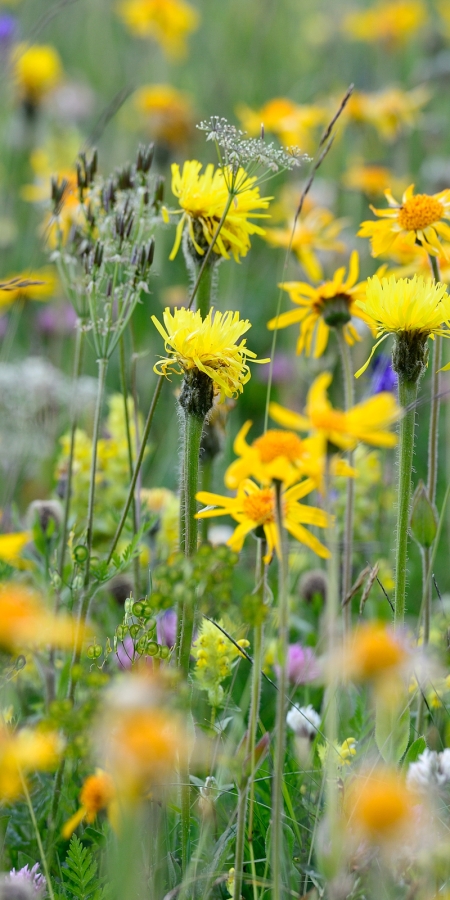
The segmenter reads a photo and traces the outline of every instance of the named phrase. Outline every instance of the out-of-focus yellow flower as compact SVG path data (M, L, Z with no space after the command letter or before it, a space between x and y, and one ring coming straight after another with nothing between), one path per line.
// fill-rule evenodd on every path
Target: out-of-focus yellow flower
M28 532L15 532L17 533L0 534L0 560L7 563L13 567L20 569L29 568L31 563L23 558L21 554L23 549L31 541L31 534Z
M345 34L355 40L372 43L382 42L390 48L394 49L414 36L426 21L426 10L421 0L382 0L369 8L349 13L344 19L343 28Z
M199 255L203 256L211 243L229 198L229 191L223 169L215 169L212 164L207 165L204 173L200 174L202 166L200 162L193 160L184 163L181 173L178 164L172 164L172 192L179 200L180 210L170 211L176 215L182 215L177 227L175 243L169 258L174 259L179 249L184 230L187 229L190 241ZM246 255L250 247L250 236L254 234L264 235L264 230L249 219L268 218L270 214L255 212L259 209L268 209L270 198L261 198L256 177L248 177L243 169L238 169L235 179L240 189L234 198L215 243L213 253L229 260L231 254L237 262Z
M192 129L193 111L190 97L186 94L167 84L155 84L153 85L144 85L136 91L133 98L135 107L148 124L150 133L158 140L165 142L166 144L178 146L187 139Z
M33 203L45 203L48 210L51 194L51 178L56 178L60 186L64 184L64 190L57 211L46 214L42 229L51 246L56 246L60 237L64 245L73 225L82 226L85 222L85 207L80 200L76 170L63 164L58 164L55 154L41 147L31 153L31 164L36 177L35 183L23 186L20 193L25 201ZM86 207L91 198L88 190L84 196Z
M143 800L144 792L152 786L162 784L174 776L180 757L188 758L193 742L189 737L180 717L173 711L156 708L148 709L131 709L127 711L123 710L117 714L108 741L108 757L119 794L131 800Z
M404 129L409 129L417 124L422 107L429 101L430 94L427 88L420 86L410 91L405 91L400 88L393 86L378 92L369 93L357 92L353 93L346 107L345 115L355 122L373 125L382 140L389 141L395 140Z
M270 561L274 550L280 555L280 541L276 521L276 499L274 487L260 487L250 479L245 479L239 486L235 497L227 497L203 491L196 495L198 501L208 506L197 514L196 518L207 518L225 515L229 515L239 523L227 543L236 553L241 551L246 535L259 528L263 529L267 543L268 551L265 557L266 562ZM300 483L283 490L282 496L283 514L283 526L298 541L311 549L322 558L329 558L329 551L319 540L306 529L303 525L327 526L327 516L323 510L301 504L297 502L314 489L314 482L309 478Z
M355 738L350 736L341 743L343 744L335 743L333 745L333 751L335 755L335 760L339 769L350 766L357 753L357 743ZM330 744L318 744L318 754L323 768L327 762Z
M446 291L446 285L416 276L412 279L380 278L376 275L368 280L365 300L359 300L358 304L365 313L372 318L376 326L378 338L366 363L356 373L357 378L366 370L377 347L391 334L418 336L424 341L429 337L440 336L450 338L450 298Z
M356 741L354 737L349 737L342 743L339 749L339 755L343 761L344 765L349 765L352 759L352 758L356 756Z
M365 194L370 198L384 194L385 190L392 186L395 180L390 170L385 166L369 164L362 164L354 163L343 176L343 183L348 189L360 191Z
M125 0L118 5L118 12L131 33L141 38L150 38L156 41L163 49L168 56L174 59L179 59L185 57L187 49L186 40L189 35L197 29L200 19L198 12L184 0Z
M415 275L421 276L426 279L430 277L431 272L429 255L424 248L416 244L412 244L404 241L402 236L399 236L395 243L395 248L389 251L388 256L392 264L387 266L383 277L408 278ZM441 282L448 284L450 281L450 246L444 243L444 251L445 255L440 255L436 257Z
M382 392L352 407L346 412L332 408L327 396L327 390L332 380L331 374L325 371L317 377L309 390L306 408L304 416L289 410L276 403L271 403L269 408L270 414L275 421L285 427L296 430L317 432L323 435L327 441L344 450L353 450L359 441L375 446L384 447L394 447L397 441L397 436L388 430L403 414L392 393Z
M46 301L54 295L57 283L57 280L54 269L49 266L40 270L30 271L25 272L18 275L10 276L4 280L8 283L3 287L0 285L0 310L5 309L18 301Z
M287 249L290 245L308 276L311 280L320 281L323 277L323 269L317 254L321 252L345 252L345 244L338 237L346 221L342 219L336 219L331 211L325 208L314 207L301 215L296 223L294 232L292 236L293 221L282 228L275 228L266 230L264 238L270 245Z
M286 147L297 146L307 153L314 148L317 127L324 124L328 118L328 110L312 105L300 105L287 98L282 97L270 100L258 110L254 110L244 105L238 106L236 112L246 132L252 136L259 136L262 124L266 131L275 134Z
M414 195L414 185L410 185L403 194L401 204L394 198L388 189L385 193L390 209L379 209L371 208L375 215L386 221L363 221L357 236L370 238L373 257L388 253L391 249L395 251L396 241L401 234L404 243L412 245L418 242L430 255L450 255L450 245L441 243L442 238L446 241L450 241L450 226L442 220L450 218L450 188L433 195L421 194Z
M388 846L391 842L404 840L409 829L413 827L415 819L414 810L417 800L407 787L401 773L395 770L380 767L371 772L361 771L352 783L347 788L344 807L344 813L347 824L358 838L362 838L373 844Z
M358 252L354 251L351 256L348 275L345 279L345 267L337 269L332 279L314 287L304 282L288 282L278 285L284 290L288 292L291 299L299 308L281 314L267 322L269 330L284 328L292 324L300 323L300 331L297 346L297 355L305 351L307 356L320 357L324 353L328 343L330 327L342 327L345 340L351 346L361 338L351 322L351 316L363 319L368 325L372 325L369 318L361 312L360 307L354 303L364 296L366 282L356 283L359 272Z
M13 73L21 98L35 107L62 79L62 64L58 53L51 45L36 45L28 47L24 44L18 44L15 49L13 55Z
M143 511L157 514L158 518L156 533L156 543L158 552L165 560L177 551L179 544L179 523L180 501L178 496L173 492L165 488L154 488L150 489L142 489L140 496Z
M11 582L0 584L0 647L8 652L27 645L44 646L48 644L63 647L72 647L74 643L76 634L76 624L70 617L62 615L56 617L46 609L37 595L20 585ZM79 639L81 642L83 635L79 634Z
M355 631L349 646L344 649L345 659L343 663L346 676L352 680L360 682L384 679L390 679L402 669L410 658L407 650L393 630L382 623L376 622L371 622L358 627Z
M448 40L450 37L450 8L446 0L437 0L436 6L442 21L441 24L441 32L443 31Z
M240 656L239 651L233 643L227 639L220 629L213 622L203 619L198 636L193 645L192 654L196 661L194 673L200 687L208 692L208 698L211 706L220 706L224 695L221 682L231 674L234 661ZM241 647L245 649L249 646L249 641L242 639L235 642ZM219 625L223 626L223 622L219 621Z
M166 375L172 372L182 374L196 369L202 371L212 379L216 393L220 393L221 398L238 396L250 378L250 370L246 360L263 363L269 360L256 360L256 354L247 348L245 339L237 342L251 327L249 320L241 320L237 311L223 313L210 310L206 318L202 320L201 312L184 309L170 311L168 307L163 314L165 329L156 317L152 316L153 323L165 341L165 350L170 356L154 365L154 371Z
M116 797L116 793L113 781L110 775L101 769L97 769L94 775L88 776L83 785L80 795L80 808L65 824L62 830L62 835L65 839L69 839L72 834L81 822L85 819L88 823L92 823L101 810L106 809L109 811Z
M22 778L34 771L46 771L55 768L63 748L63 742L57 733L23 729L14 733L6 728L0 728L0 799L13 802L22 792Z

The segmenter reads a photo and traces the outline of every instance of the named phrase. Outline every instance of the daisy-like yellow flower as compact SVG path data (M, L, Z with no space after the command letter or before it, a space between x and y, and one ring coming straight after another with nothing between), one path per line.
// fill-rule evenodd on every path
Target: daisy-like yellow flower
M40 270L24 272L19 275L11 276L0 283L0 310L5 309L20 300L46 301L54 295L57 281L54 269L49 266Z
M255 353L246 347L246 338L237 343L252 325L248 320L241 320L238 312L222 312L210 310L206 318L202 320L200 310L194 311L183 308L172 312L167 307L163 315L165 328L156 317L152 316L153 323L165 341L165 349L169 356L161 360L154 367L154 371L166 376L170 373L184 374L195 369L201 371L213 380L215 393L220 393L221 398L237 396L251 377L247 359L261 363L270 362L266 359L257 361Z
M429 101L430 94L427 88L420 86L410 91L405 91L400 88L393 86L378 92L369 93L353 92L344 114L357 123L372 125L376 130L380 138L385 141L394 141L404 129L410 129L417 124L422 107Z
M19 44L15 49L13 55L13 75L17 84L18 90L23 100L35 106L62 80L62 64L58 53L51 45L36 45L28 47L24 44Z
M343 29L347 36L355 40L372 43L382 42L392 49L405 42L415 34L423 25L426 20L426 8L420 0L382 0L369 8L349 13L344 20Z
M345 219L336 219L330 210L320 207L314 207L301 215L296 223L293 236L292 233L293 221L282 228L275 228L266 230L264 238L270 245L287 249L290 245L309 278L319 282L323 277L323 269L317 253L325 251L330 252L345 252L345 244L338 237L345 224Z
M198 519L226 515L230 515L238 524L233 534L226 543L237 553L242 549L245 538L251 531L262 528L267 542L268 551L264 559L265 563L271 560L274 549L280 557L280 541L276 521L276 500L275 487L261 487L250 479L245 479L239 486L235 497L228 497L201 491L196 495L196 499L208 506L195 515ZM282 491L283 516L283 526L296 540L308 547L322 558L328 558L330 554L327 548L303 526L310 525L321 527L327 527L327 515L323 510L303 505L298 502L315 488L311 479L307 479Z
M379 209L371 208L375 215L387 221L363 221L357 236L371 238L372 253L374 257L394 251L397 239L401 235L404 243L412 245L417 242L431 255L450 255L449 245L441 244L441 239L450 240L450 226L442 220L450 218L450 189L446 189L434 195L422 194L414 195L414 185L410 185L403 194L401 204L394 198L388 189L385 193L390 209Z
M4 727L0 729L0 800L13 801L21 795L23 789L22 780L28 774L34 771L49 771L56 767L63 748L63 743L58 733L39 731L25 728L15 733Z
M386 447L394 447L397 441L396 435L388 430L402 415L402 410L397 404L393 395L388 392L382 392L352 407L345 412L332 407L327 396L327 390L332 380L332 374L323 371L315 380L308 393L305 416L289 410L276 403L271 403L269 409L270 414L277 423L295 430L316 432L322 434L328 442L344 450L353 450L360 441L373 446Z
M314 287L304 282L289 282L278 285L284 290L288 292L291 300L300 308L283 313L267 322L269 330L284 328L292 324L300 323L300 332L297 344L297 354L299 355L305 350L307 356L319 357L324 353L328 342L330 327L342 327L346 342L351 346L360 338L351 321L351 317L356 316L371 325L370 321L355 304L356 300L364 296L366 282L357 283L359 271L359 263L357 251L352 252L348 275L345 279L345 267L337 269L332 279Z
M343 182L345 186L351 190L355 190L360 191L370 197L374 197L384 194L385 190L392 186L394 178L391 172L387 167L379 165L364 164L354 163L343 176Z
M192 129L193 110L191 101L188 95L167 84L156 84L152 85L145 85L136 91L133 98L135 108L148 124L150 133L157 139L171 145L177 145L186 140Z
M184 229L187 227L189 237L197 253L202 257L211 243L229 198L229 192L225 175L222 169L215 169L212 164L207 165L204 173L200 174L202 167L200 162L194 160L185 162L181 173L178 164L172 164L172 191L179 200L181 208L173 213L181 216L177 227L175 243L169 258L173 261L179 249ZM239 169L234 179L239 185L239 192L234 198L214 246L214 253L227 259L232 255L236 261L245 256L250 248L250 235L255 234L265 235L263 229L250 220L250 218L269 218L268 214L255 212L259 209L268 209L270 198L261 198L256 177L248 177L243 169Z
M186 38L197 29L200 19L198 12L184 0L125 0L118 5L118 12L131 33L141 38L150 38L156 41L163 49L168 56L175 59L183 58L187 52Z
M378 340L375 344L367 361L356 374L357 378L366 370L377 347L390 335L417 337L425 343L428 337L441 336L450 338L450 298L446 291L446 285L434 282L431 278L426 279L416 276L412 279L380 278L376 275L368 279L365 299L357 301L364 313L372 318L376 326Z
M244 105L240 105L236 111L244 129L250 136L259 136L262 123L265 130L276 135L284 146L298 146L307 153L315 146L315 135L318 126L323 125L328 118L328 113L325 109L312 105L300 105L287 98L282 97L270 100L259 109L255 111Z
M65 839L69 839L80 823L85 819L89 824L93 822L100 811L107 808L109 811L115 799L116 795L114 784L110 775L102 770L98 768L94 775L88 776L83 785L80 795L80 808L65 824L62 830L62 834Z

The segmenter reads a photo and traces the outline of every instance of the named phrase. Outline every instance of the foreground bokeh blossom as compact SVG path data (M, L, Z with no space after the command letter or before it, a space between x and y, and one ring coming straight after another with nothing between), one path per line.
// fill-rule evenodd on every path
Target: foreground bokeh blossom
M219 168L215 170L212 164L206 166L205 170L201 175L202 163L193 160L185 162L181 172L178 164L172 164L172 191L179 201L180 209L170 212L181 217L177 226L175 243L169 258L173 260L178 252L185 229L196 252L202 257L210 245L226 207L230 193L226 177L223 170ZM254 234L264 235L264 230L250 219L268 218L269 214L256 211L268 209L270 198L260 196L256 177L248 177L243 169L239 169L233 176L233 180L239 185L219 234L216 239L213 250L216 255L229 260L231 254L236 261L245 256L250 248L250 236Z
M356 840L363 840L374 846L387 850L392 848L392 844L398 846L407 839L413 829L416 818L414 807L418 804L415 795L409 790L401 773L393 769L379 766L373 770L362 770L355 776L347 787L344 806L344 814L346 825L354 835Z
M71 648L76 640L82 642L83 636L81 632L77 635L76 622L66 614L56 616L45 607L41 598L35 593L20 584L12 582L3 582L0 588L0 648L9 652L27 645L43 646L50 644L55 646Z
M27 775L36 771L50 771L56 767L63 749L63 742L58 734L52 731L41 731L24 728L16 732L12 731L4 725L0 730L0 800L12 801L22 794L23 788L23 782Z
M199 15L195 8L183 0L123 0L118 7L119 14L132 34L142 38L150 38L156 41L170 58L175 59L183 58L187 51L186 39L199 25Z
M265 363L269 360L257 360L255 353L247 348L245 339L237 343L251 326L249 320L241 320L238 312L222 312L210 310L206 318L202 319L201 312L183 308L172 312L167 307L163 315L165 328L154 315L151 320L165 341L165 349L169 356L154 365L154 371L167 377L169 373L185 374L194 370L201 371L213 381L215 393L220 393L221 398L237 396L251 377L247 361Z
M386 221L363 221L357 236L370 238L373 257L394 251L399 235L403 237L404 242L411 245L418 243L430 254L434 256L442 255L448 257L450 252L442 240L448 241L450 237L450 226L442 220L450 218L450 188L433 195L423 194L414 195L414 185L410 185L403 194L401 204L394 198L388 189L385 193L390 209L379 209L371 208L375 215Z

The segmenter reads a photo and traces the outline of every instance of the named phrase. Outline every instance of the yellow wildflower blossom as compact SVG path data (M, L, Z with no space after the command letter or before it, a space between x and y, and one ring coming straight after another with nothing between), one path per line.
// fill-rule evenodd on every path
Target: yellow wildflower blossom
M314 381L309 391L304 416L289 410L274 402L270 403L269 412L273 419L279 424L295 430L316 432L324 436L328 442L344 450L353 450L359 441L375 446L384 447L394 447L397 441L396 435L388 430L400 417L402 412L391 392L382 392L352 407L345 412L332 407L327 396L327 390L332 380L332 374L323 371Z
M392 49L405 42L413 36L423 25L426 20L426 10L421 0L382 0L369 8L351 12L344 18L343 29L347 36L355 40L372 43L379 41L385 44Z
M312 105L300 105L287 98L279 97L269 101L256 111L244 105L240 105L236 111L244 129L251 136L260 136L261 124L264 125L265 130L276 135L284 146L298 146L307 153L315 147L315 134L317 127L324 124L328 118L328 112L322 108Z
M202 257L211 243L229 198L229 190L223 169L215 169L212 164L207 165L204 174L199 174L203 166L200 162L193 160L184 162L182 172L177 164L172 164L172 192L179 200L181 209L172 213L181 217L177 227L175 243L169 258L173 260L178 252L185 227L197 253ZM236 262L250 250L250 235L255 234L265 235L263 229L249 220L251 218L269 218L268 214L255 212L259 209L268 209L270 198L261 198L256 182L256 177L249 177L243 169L239 169L234 179L240 189L234 198L214 246L214 254L229 259L232 254Z
M116 793L113 781L110 775L98 768L94 775L88 776L83 785L80 795L80 808L65 824L62 830L62 835L65 839L69 839L80 823L85 819L89 824L93 822L100 811L104 809L109 810L115 799Z
M312 352L315 359L324 353L328 342L330 327L342 326L345 340L351 346L360 338L350 319L353 315L371 325L370 321L355 304L356 300L364 296L366 282L356 283L359 272L358 252L354 251L351 256L348 275L345 279L345 267L337 269L332 279L314 287L304 282L289 282L278 285L284 290L288 291L291 301L301 308L283 313L267 322L269 330L284 328L292 324L300 323L300 332L297 344L297 354L300 355L304 349L308 357Z
M62 64L58 53L51 45L36 45L28 47L24 44L18 44L15 49L13 55L13 75L22 99L34 106L38 104L46 94L50 92L60 81L62 77Z
M192 104L189 96L168 84L155 84L153 85L144 85L136 91L133 98L135 108L147 121L151 133L156 139L171 145L177 146L188 137L192 129L192 119L193 115Z
M229 514L239 524L227 542L233 551L239 552L242 548L245 538L251 531L262 528L268 545L268 550L264 561L270 561L274 550L280 555L280 542L276 522L276 499L274 487L260 487L250 479L245 479L239 486L235 497L228 497L201 491L195 496L200 503L208 504L206 508L197 513L197 518L207 518ZM314 525L320 527L327 527L327 514L320 509L303 505L298 502L315 488L312 479L307 479L282 491L283 514L283 524L287 531L298 541L311 549L322 558L329 558L329 551L322 543L303 526Z
M376 771L360 772L347 790L345 799L344 812L347 823L357 835L376 845L384 844L388 846L394 840L404 840L406 834L416 820L414 807L418 801L407 788L403 775L397 771L379 767Z
M336 219L330 210L320 207L314 207L302 214L297 220L293 234L293 220L283 228L275 228L266 230L264 238L272 246L292 249L309 278L319 282L323 277L323 269L317 254L319 252L345 252L345 244L337 238L345 224L345 219Z
M170 58L181 59L187 54L186 38L199 26L199 14L192 6L183 0L123 0L118 7L118 12L131 33L141 38L150 38L156 41Z
M394 179L390 170L386 166L379 165L354 163L343 176L343 182L345 186L351 190L355 190L360 191L370 197L382 195L393 183Z
M0 310L5 309L18 301L25 301L29 300L45 302L54 295L57 283L57 280L54 269L50 267L46 267L40 270L28 271L19 275L9 276L4 285L0 284Z
M449 245L442 245L441 239L450 240L450 227L442 219L450 219L450 189L446 189L434 195L420 194L414 195L414 185L410 185L403 194L401 205L394 197L388 189L385 193L390 209L379 209L371 208L375 215L387 221L363 221L358 236L371 238L372 256L388 253L391 249L395 251L396 241L401 234L404 243L412 245L418 242L430 255L450 255Z
M269 360L256 360L256 354L247 348L245 339L237 342L251 327L249 320L241 320L238 312L220 312L211 310L203 321L200 310L194 311L183 308L172 312L167 307L163 314L165 329L156 317L152 316L153 323L165 341L165 350L171 356L161 360L154 367L154 371L167 376L170 372L183 374L194 369L202 371L212 379L216 393L220 393L221 398L238 396L250 378L250 370L246 360L263 363Z
M373 125L382 140L392 141L398 137L401 132L416 125L422 107L428 102L430 94L427 88L420 86L410 91L405 91L393 85L381 91L369 93L357 92L353 93L347 105L345 113L351 120L357 123Z
M196 661L194 673L200 687L208 692L208 698L211 705L220 706L224 695L221 682L232 673L232 665L239 656L239 651L233 643L229 641L219 628L212 622L204 618L201 624L198 636L192 647L192 654ZM242 639L236 642L239 646L245 649L249 646L248 640ZM223 626L221 619L218 624Z
M374 681L386 678L392 679L393 675L403 668L409 657L407 650L393 630L379 622L371 622L360 626L355 631L351 642L351 646L344 649L345 659L343 664L346 675L352 680L361 682L368 681Z
M73 646L76 634L76 624L71 618L65 615L55 616L46 609L38 597L21 585L11 582L0 585L0 648L6 651L11 652L26 645L37 645L44 646L48 644L69 648ZM82 640L81 633L78 640Z
M428 337L441 336L450 338L450 298L446 291L446 285L416 276L412 279L380 278L376 275L368 279L365 299L357 301L364 313L372 318L376 326L378 340L375 344L367 361L356 373L357 378L365 371L376 349L390 334L403 335L407 334L420 336L425 342Z
M26 545L30 542L31 538L30 532L15 532L17 533L0 534L0 560L7 563L13 567L21 569L29 567L31 563L23 559L21 554Z
M22 780L29 773L36 771L47 771L55 768L63 748L62 739L54 732L38 731L26 728L14 733L7 728L0 728L0 800L13 801L21 795L23 789Z

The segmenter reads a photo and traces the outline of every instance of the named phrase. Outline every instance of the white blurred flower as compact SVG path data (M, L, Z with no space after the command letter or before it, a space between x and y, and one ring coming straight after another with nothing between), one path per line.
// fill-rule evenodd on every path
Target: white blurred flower
M450 784L450 749L446 749L440 753L426 749L418 758L416 762L410 763L407 775L408 788L422 792L427 792L432 788L438 789L446 786Z
M303 737L313 740L320 727L321 721L321 717L314 709L311 704L307 706L299 708L293 707L288 711L286 718L287 725L294 731L297 737Z

